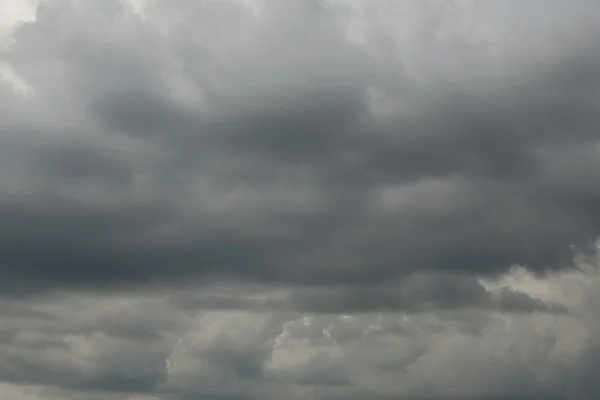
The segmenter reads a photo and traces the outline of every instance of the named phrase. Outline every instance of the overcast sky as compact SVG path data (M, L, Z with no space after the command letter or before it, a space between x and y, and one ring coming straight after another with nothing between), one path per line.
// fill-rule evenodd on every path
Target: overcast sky
M600 399L600 240L600 2L594 0L67 0L0 0L0 397L4 400L591 400Z

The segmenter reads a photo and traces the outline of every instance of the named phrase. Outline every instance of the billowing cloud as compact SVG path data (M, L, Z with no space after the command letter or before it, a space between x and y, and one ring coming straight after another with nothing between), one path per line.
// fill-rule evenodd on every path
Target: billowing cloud
M592 305L597 296L597 239L600 235L600 97L600 5L592 1L497 1L169 0L43 0L32 17L8 2L0 22L0 380L14 396L105 399L161 399L390 398L589 399L599 394L592 373L598 365L598 324Z
M598 266L579 262L580 271L552 277L542 281L522 270L507 275L501 282L481 281L489 291L507 284L514 291L527 292L548 302L560 302L569 308L570 314L508 312L504 310L439 308L423 311L370 311L351 314L268 309L220 308L209 306L183 307L172 299L179 291L133 293L117 295L71 293L38 299L28 298L7 300L1 306L3 322L0 332L0 380L9 382L17 389L60 395L65 398L116 399L135 399L290 398L340 399L345 398L482 399L592 399L599 392L593 375L598 364L598 323L595 307L598 297ZM257 298L263 296L278 297L278 292L222 289L219 293Z

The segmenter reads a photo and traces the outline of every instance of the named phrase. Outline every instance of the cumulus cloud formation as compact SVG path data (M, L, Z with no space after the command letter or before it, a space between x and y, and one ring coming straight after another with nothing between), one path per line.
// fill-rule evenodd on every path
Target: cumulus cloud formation
M45 0L18 5L4 0L0 4L0 392L10 399L190 400L195 399L534 399L585 400L600 396L594 373L600 364L600 321L593 311L599 298L597 239L600 235L600 4L592 0L568 1L352 0Z

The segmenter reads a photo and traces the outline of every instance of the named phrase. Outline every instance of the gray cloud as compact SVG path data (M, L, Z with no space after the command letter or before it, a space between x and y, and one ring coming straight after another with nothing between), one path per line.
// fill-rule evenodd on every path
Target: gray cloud
M350 314L383 311L387 312L398 311L413 313L422 313L434 310L441 311L470 309L514 313L541 312L545 313L568 314L568 308L558 302L547 301L533 297L526 293L506 286L493 290L488 290L475 278L462 276L417 274L406 278L401 282L393 282L375 285L338 285L325 287L282 288L274 289L264 288L241 294L239 284L232 287L208 286L180 292L170 298L171 305L183 311L188 311L208 309L222 310L273 311L285 311L333 314Z
M15 28L10 46L0 48L0 299L0 380L16 398L134 399L135 393L160 399L382 398L589 399L599 393L590 377L598 362L596 341L582 339L600 333L592 304L597 292L593 266L581 273L582 264L594 262L600 230L600 185L598 4L586 0L575 6L563 0L522 2L348 1L275 0L200 2L185 0L144 2L58 0L39 4L35 20Z
M540 284L552 290L550 300L569 295L571 314L527 313L507 313L501 309L452 309L441 302L419 313L368 310L348 316L341 313L317 313L271 308L249 310L235 305L225 309L207 305L182 308L180 303L170 301L172 293L118 294L67 294L37 299L6 300L2 306L2 330L8 334L0 336L0 380L24 386L35 385L69 391L65 399L100 396L110 399L124 399L136 392L161 399L200 398L280 398L283 394L298 399L310 394L319 398L390 397L450 399L459 398L516 398L535 399L545 395L555 399L591 398L595 392L592 376L596 359L595 355L597 320L587 309L597 296L597 277L590 273L571 273ZM206 290L231 296L265 297L266 289L211 287ZM413 281L413 288L433 286L428 279L418 285ZM337 303L323 298L324 305ZM374 294L356 293L355 298Z
M5 190L2 226L17 226L4 234L3 264L22 290L67 285L142 283L158 279L176 281L224 275L265 282L301 283L380 282L419 270L442 271L457 270L484 275L498 275L517 263L540 273L569 266L572 244L584 250L599 233L597 175L595 91L597 86L595 31L585 32L580 49L558 48L563 53L538 70L527 57L511 58L508 69L473 78L470 85L462 79L434 81L429 88L411 78L388 53L379 58L367 46L349 42L336 22L337 12L299 3L288 9L269 4L261 21L253 18L237 4L200 6L168 36L160 36L150 23L128 18L117 4L94 13L53 5L41 6L36 22L20 27L6 58L37 90L33 98L61 94L60 102L42 103L40 122L15 140L16 168L20 192ZM240 19L240 32L209 25L198 31L217 34L229 45L202 41L190 31L203 12ZM176 97L167 76L177 74L197 100ZM381 100L395 111L380 116L373 109L372 88L379 88ZM238 54L227 48L245 39L249 47ZM475 72L483 61L462 65ZM33 68L47 66L46 78ZM305 29L303 18L311 18L311 30ZM61 23L77 16L83 21ZM197 59L192 49L206 53ZM69 126L68 132L60 132L60 124ZM506 38L505 51L513 44Z
M192 316L171 307L163 296L93 296L69 295L13 304L29 311L12 317L3 313L3 327L15 328L15 336L0 343L0 377L16 384L49 385L72 391L74 398L79 398L78 392L127 398L127 393L147 393L158 398L260 397L277 398L285 393L295 399L312 392L320 398L339 398L363 395L374 398L397 395L406 398L509 398L519 396L532 399L545 393L552 398L570 398L569 389L581 393L592 393L594 387L589 378L594 361L593 353L577 350L581 344L571 340L577 336L579 321L569 318L544 315L532 320L526 315L510 317L465 311L448 313L439 311L413 315L394 313L364 313L353 316L296 314L272 312L204 310ZM123 323L139 325L140 331L123 333Z

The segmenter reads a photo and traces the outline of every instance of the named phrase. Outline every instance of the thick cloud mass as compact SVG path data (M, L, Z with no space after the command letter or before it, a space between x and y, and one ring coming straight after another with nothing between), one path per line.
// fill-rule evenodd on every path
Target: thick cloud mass
M174 282L225 276L261 282L293 284L378 283L425 270L495 276L518 264L540 273L569 266L573 244L584 252L600 231L600 158L597 151L598 64L595 29L587 29L585 14L566 8L562 21L550 14L525 36L512 8L488 10L484 5L383 2L340 5L306 1L266 2L257 17L242 3L231 1L147 5L141 17L117 1L100 1L84 5L58 1L40 5L36 21L18 28L4 59L31 89L27 95L7 94L3 144L2 227L1 273L12 290L42 290L62 285L78 287L168 280ZM478 36L504 23L511 30L494 39ZM403 31L387 19L396 12L407 14Z
M594 375L600 364L599 320L592 305L598 300L597 239L600 235L600 8L598 1L388 0L42 0L29 19L11 2L0 0L0 38L0 393L2 398L183 400L202 399L536 399L595 400L600 394Z

